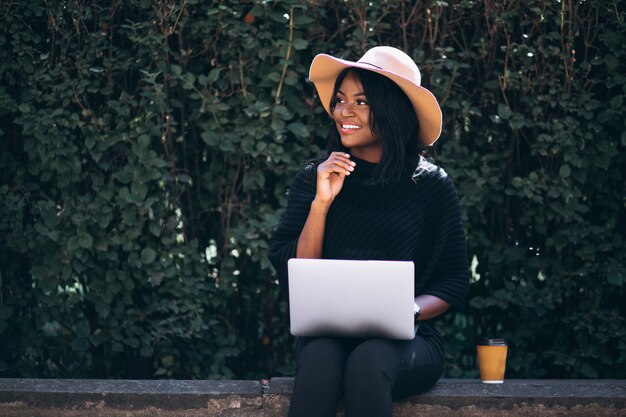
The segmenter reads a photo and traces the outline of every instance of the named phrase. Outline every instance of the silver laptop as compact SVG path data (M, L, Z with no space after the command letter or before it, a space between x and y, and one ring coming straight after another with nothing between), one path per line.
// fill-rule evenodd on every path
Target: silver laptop
M382 337L393 339L409 340L414 338L416 329L414 323L414 262L398 261L371 261L349 260L307 259L294 259L288 261L289 296L291 333L296 336Z

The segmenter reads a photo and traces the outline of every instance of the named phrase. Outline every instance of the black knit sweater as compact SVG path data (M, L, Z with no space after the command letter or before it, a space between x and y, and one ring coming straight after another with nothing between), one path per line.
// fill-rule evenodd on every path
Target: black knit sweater
M456 190L451 180L444 170L422 159L416 162L403 178L386 185L373 185L370 180L377 165L351 156L356 163L354 172L345 178L344 186L328 210L323 246L323 258L333 259L388 260L412 260L415 265L415 295L428 294L436 296L448 302L455 309L463 309L468 289L469 279L465 239ZM295 257L298 239L307 218L316 190L316 174L317 164L309 162L297 174L289 192L288 206L270 242L269 258L277 271L281 285L287 290L287 260Z

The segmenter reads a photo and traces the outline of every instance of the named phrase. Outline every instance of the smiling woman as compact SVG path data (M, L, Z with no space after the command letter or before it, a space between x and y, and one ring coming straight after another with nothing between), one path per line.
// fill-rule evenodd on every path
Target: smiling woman
M370 110L361 81L354 72L344 73L351 70L344 70L343 77L339 76L336 83L340 83L331 106L333 118L341 138L341 144L346 148L351 149L352 155L371 162L379 162L382 155L382 143L374 135L370 126Z
M323 105L336 126L330 135L327 155L309 163L297 174L291 189L287 209L272 238L269 256L285 289L287 289L287 263L290 258L310 258L413 261L415 265L415 315L420 323L412 340L392 340L381 337L363 338L322 337L318 335L299 338L296 347L296 377L289 416L335 416L338 400L344 395L346 417L391 416L392 401L427 389L437 381L443 371L443 351L441 338L433 326L433 321L451 308L462 309L467 292L469 278L464 235L456 190L444 171L424 159L419 150L437 141L441 128L441 111L432 94L420 86L419 70L411 58L398 49L376 46L355 63L319 54L313 61L309 78L314 82Z
M382 183L399 177L405 169L415 169L415 155L423 153L424 147L417 139L419 134L419 121L411 102L405 93L391 80L376 73L358 68L348 67L340 72L335 83L329 108L336 127L330 134L329 143L329 150L347 152L354 156L377 164L377 168L373 174L372 181ZM351 108L346 96L353 94L354 104ZM352 132L361 132L351 137Z

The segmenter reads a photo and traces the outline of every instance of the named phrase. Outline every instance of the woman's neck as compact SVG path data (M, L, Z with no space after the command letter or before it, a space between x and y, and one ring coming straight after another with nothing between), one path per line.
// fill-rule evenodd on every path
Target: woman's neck
M377 164L381 161L382 157L382 149L370 149L352 148L347 152L352 156L358 158L365 161Z

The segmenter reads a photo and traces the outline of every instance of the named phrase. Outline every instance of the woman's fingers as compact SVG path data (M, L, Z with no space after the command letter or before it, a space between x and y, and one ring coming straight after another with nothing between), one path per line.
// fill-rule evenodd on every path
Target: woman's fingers
M317 192L316 197L321 201L331 203L342 188L345 177L353 171L356 164L351 160L348 154L341 152L332 152L325 161L318 166L317 173Z
M353 171L356 164L350 160L349 155L342 152L333 152L326 161L319 165L319 170L327 172L336 172L334 173L349 175Z
M352 170L352 167L348 167L347 168L345 164L332 163L327 165L324 170L328 172L340 174L349 175Z
M353 167L357 164L353 161L351 161L350 156L349 154L341 152L334 152L329 156L328 160L332 160L339 161L343 162Z

